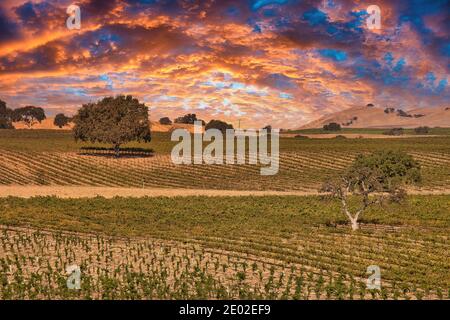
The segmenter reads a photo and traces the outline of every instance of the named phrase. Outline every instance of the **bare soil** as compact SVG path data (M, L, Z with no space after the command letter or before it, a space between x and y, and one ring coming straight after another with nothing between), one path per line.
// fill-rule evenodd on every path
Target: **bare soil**
M24 198L28 198L38 196L56 196L60 198L91 198L101 196L106 198L121 197L158 197L162 196L166 197L187 196L285 196L289 195L298 196L320 195L317 191L313 190L309 191L263 191L241 190L225 190L203 189L159 188L134 188L112 187L78 186L46 186L30 185L26 186L12 185L2 185L0 188L0 197L5 197L12 196ZM413 194L431 195L450 194L450 189L440 189L438 190L409 190L408 193Z

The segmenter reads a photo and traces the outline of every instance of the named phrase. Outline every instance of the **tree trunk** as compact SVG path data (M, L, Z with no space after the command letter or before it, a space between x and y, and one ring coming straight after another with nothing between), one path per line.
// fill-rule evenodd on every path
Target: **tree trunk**
M355 231L359 229L359 225L357 221L357 219L351 219L351 225L352 231Z
M354 215L353 217L348 209L348 207L347 202L345 198L341 198L342 207L343 211L351 222L351 225L352 231L355 231L359 229L358 219L361 212L356 213L355 217Z
M118 144L117 143L114 147L115 157L118 158L120 157L120 145Z

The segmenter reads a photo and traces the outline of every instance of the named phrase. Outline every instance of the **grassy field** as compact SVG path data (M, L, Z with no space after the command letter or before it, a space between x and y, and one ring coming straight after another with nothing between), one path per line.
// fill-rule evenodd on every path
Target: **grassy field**
M219 198L199 197L177 198L118 198L107 200L102 198L65 200L54 198L38 198L28 199L10 198L0 199L0 249L0 266L3 270L0 291L4 298L157 298L168 299L179 298L324 299L430 299L449 298L450 280L450 247L448 239L450 227L450 196L410 196L405 203L373 208L363 217L361 230L353 234L341 214L337 203L324 201L317 197L231 197ZM66 288L64 266L74 263L82 267L82 290L74 292ZM382 276L382 291L365 289L366 269L370 265L379 265Z

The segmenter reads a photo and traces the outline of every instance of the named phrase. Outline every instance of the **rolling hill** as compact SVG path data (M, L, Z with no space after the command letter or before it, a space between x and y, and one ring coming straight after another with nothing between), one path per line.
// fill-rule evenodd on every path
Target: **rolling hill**
M326 124L333 122L339 123L344 128L391 128L396 127L409 128L413 128L421 126L436 127L450 127L450 107L434 108L420 108L404 111L400 109L379 107L365 107L355 107L339 112L324 116L301 127L299 129L321 128Z

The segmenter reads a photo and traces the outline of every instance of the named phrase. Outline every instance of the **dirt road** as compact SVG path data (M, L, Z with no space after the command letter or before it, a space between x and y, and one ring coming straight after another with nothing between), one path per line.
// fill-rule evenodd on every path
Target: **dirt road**
M26 198L37 196L56 196L62 198L90 198L100 196L107 198L112 198L117 196L124 197L153 197L164 196L168 197L183 196L245 196L292 195L299 196L318 195L318 192L313 190L309 191L262 191L240 190L223 190L201 189L178 189L148 188L132 188L81 186L14 186L0 186L0 197L5 197L12 196ZM450 190L413 190L408 193L415 194L450 194Z
M50 196L54 195L61 198L80 198L101 196L107 198L111 198L116 196L127 197L152 197L165 196L169 197L182 196L193 196L197 195L206 196L247 196L252 195L256 196L275 195L299 195L301 196L318 194L314 191L308 192L291 191L293 192L269 191L252 191L230 190L193 189L143 188L100 187L89 186L0 186L0 197L14 196L27 198L35 196Z

